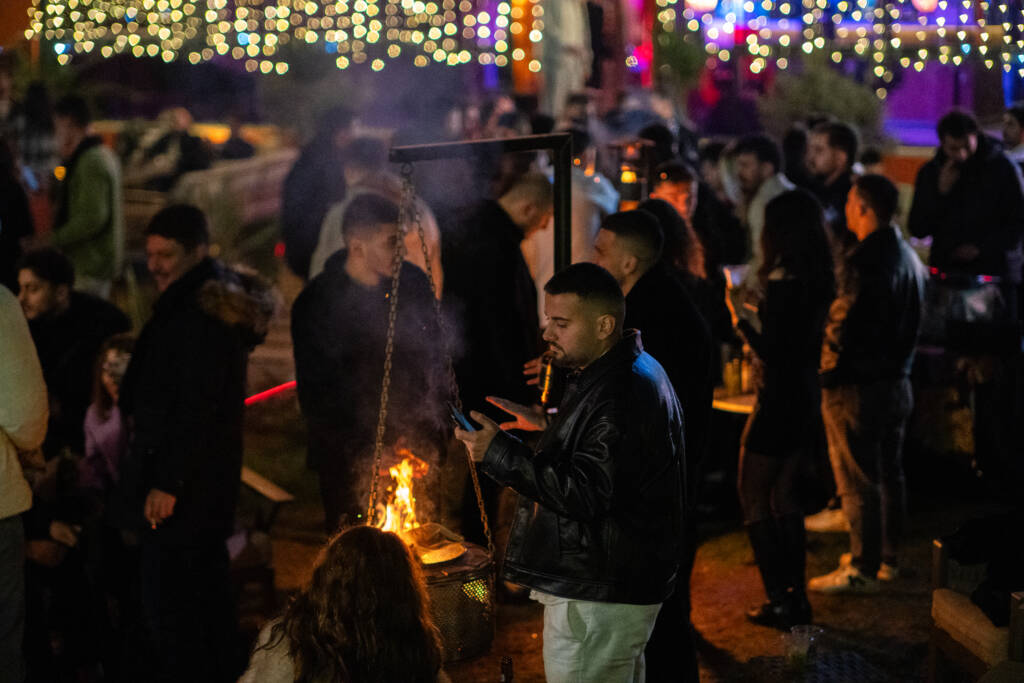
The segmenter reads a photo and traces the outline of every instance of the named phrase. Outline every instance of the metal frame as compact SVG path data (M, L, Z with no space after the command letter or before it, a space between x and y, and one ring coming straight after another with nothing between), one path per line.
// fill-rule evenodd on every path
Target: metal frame
M556 271L568 266L571 262L572 247L571 242L571 173L572 163L571 136L567 133L488 139L466 142L436 143L395 147L389 151L389 161L396 163L406 163L453 158L476 157L497 153L501 154L542 150L551 150L554 154L554 255Z

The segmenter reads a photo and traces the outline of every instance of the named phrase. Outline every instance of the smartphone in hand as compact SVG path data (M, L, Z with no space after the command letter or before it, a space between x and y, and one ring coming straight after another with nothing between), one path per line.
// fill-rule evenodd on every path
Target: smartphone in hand
M455 405L449 402L448 405L449 413L456 426L465 431L472 432L477 431L477 428L472 425L466 416L457 409Z

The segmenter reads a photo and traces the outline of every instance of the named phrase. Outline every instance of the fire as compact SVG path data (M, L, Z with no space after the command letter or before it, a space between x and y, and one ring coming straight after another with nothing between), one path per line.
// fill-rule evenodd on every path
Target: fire
M391 485L387 487L384 502L384 513L381 521L378 525L382 530L394 532L401 535L419 527L420 523L416 517L415 505L416 499L413 493L413 480L422 478L429 469L429 465L405 448L398 448L395 455L402 460L389 468L388 472L391 478Z

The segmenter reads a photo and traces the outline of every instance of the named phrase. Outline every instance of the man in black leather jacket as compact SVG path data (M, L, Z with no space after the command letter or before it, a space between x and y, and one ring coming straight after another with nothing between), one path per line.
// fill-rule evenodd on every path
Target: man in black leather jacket
M925 280L924 267L891 221L897 209L898 191L890 181L876 174L856 179L846 205L847 224L860 243L849 252L840 272L838 295L829 312L821 359L822 409L832 466L845 515L850 523L851 559L829 574L811 579L809 589L821 592L872 592L878 589L877 577L887 581L897 575L898 553L905 502L902 449L905 427L913 405L909 376L920 323Z
M643 653L662 602L671 594L676 580L686 496L682 412L664 370L643 348L638 331L623 332L624 300L615 278L598 266L581 262L556 274L546 285L545 310L549 323L544 336L557 363L573 370L562 402L534 448L524 445L478 411L470 415L483 426L476 432L455 430L487 475L520 495L504 561L503 578L532 588L531 596L545 605L545 670L548 682L585 680L606 682L643 680ZM500 399L491 400L517 416L517 421L502 426L540 430L545 422L541 412Z

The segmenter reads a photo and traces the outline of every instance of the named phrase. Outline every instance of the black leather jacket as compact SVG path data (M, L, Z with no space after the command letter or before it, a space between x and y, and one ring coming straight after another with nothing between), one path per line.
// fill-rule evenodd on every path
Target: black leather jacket
M483 471L499 483L512 488L520 494L505 557L503 575L508 580L550 594L571 599L632 604L656 604L664 601L673 591L680 554L681 532L685 503L683 424L679 403L663 368L643 349L638 331L629 331L619 343L587 368L571 377L558 412L533 450L503 432L494 439L482 464Z
M919 330L926 279L924 268L916 254L905 242L895 227L881 228L868 236L849 253L839 273L838 294L831 307L826 325L821 361L821 378L823 387L868 383L879 380L898 379L909 375Z

